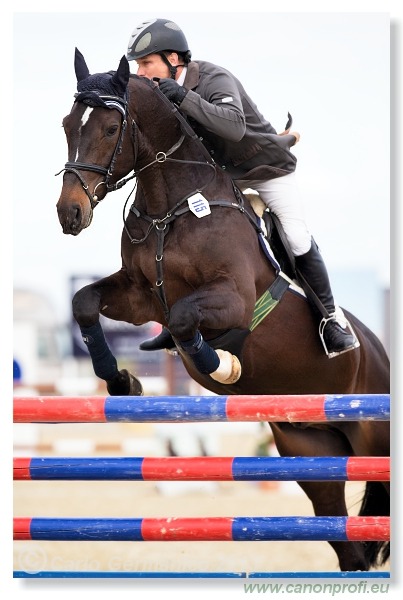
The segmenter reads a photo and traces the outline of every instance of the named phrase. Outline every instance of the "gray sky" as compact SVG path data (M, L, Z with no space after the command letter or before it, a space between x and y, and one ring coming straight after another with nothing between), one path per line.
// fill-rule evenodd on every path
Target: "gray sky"
M72 274L108 274L120 268L120 239L122 224L122 208L129 189L111 193L97 209L91 227L75 238L63 235L57 217L55 206L60 193L62 178L53 175L64 166L68 152L60 120L70 111L76 86L73 63L75 45L84 54L91 73L116 69L133 28L146 18L162 16L176 21L184 31L195 59L209 60L227 68L239 77L265 117L281 132L289 110L293 116L295 129L301 133L301 142L294 148L298 159L297 176L305 203L307 220L312 233L319 243L330 271L343 268L374 269L381 284L389 285L389 16L385 13L275 13L252 12L241 14L164 12L105 13L23 13L14 15L14 96L15 182L25 183L14 188L15 223L14 278L15 286L36 289L49 295L61 319L69 312L68 277Z

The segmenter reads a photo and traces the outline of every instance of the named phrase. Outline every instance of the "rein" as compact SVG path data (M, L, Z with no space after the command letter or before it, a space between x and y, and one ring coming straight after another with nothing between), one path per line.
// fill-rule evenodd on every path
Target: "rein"
M196 134L176 108L159 89L157 85L152 89L160 95L161 100L167 105L180 123L182 134L179 140L166 152L158 151L155 156L155 159L135 172L133 176L135 177L149 167L158 163L168 162L192 165L206 166L212 168L213 172L211 177L200 189L194 190L185 196L171 209L167 213L164 217L156 219L151 218L148 214L140 212L132 203L130 210L136 217L141 218L149 223L148 229L144 237L140 239L133 238L128 229L126 223L125 212L128 201L136 188L136 184L126 201L123 211L123 222L125 231L131 243L136 244L143 243L148 237L155 227L158 235L162 236L162 231L167 233L166 229L170 222L174 220L178 216L188 211L188 207L179 211L182 205L196 192L200 192L212 182L216 174L216 166L215 162L205 148ZM180 148L187 136L197 142L202 149L205 156L208 160L208 162L171 158L171 155ZM160 255L157 250L157 257Z
M126 201L123 211L123 218L124 228L131 244L140 244L146 240L154 229L157 237L157 244L155 260L157 278L155 284L157 297L161 303L166 321L168 322L170 312L166 296L164 285L163 263L165 238L169 231L169 226L174 220L190 211L189 205L185 204L188 199L196 193L200 193L214 180L216 173L216 163L200 139L179 111L157 87L152 88L159 94L161 99L175 116L179 122L183 133L178 143L171 148L167 153L158 152L154 161L136 172L139 173L153 164L166 161L184 164L207 166L213 169L212 177L200 188L194 190L187 194L171 208L163 218L154 219L139 210L133 203L130 210L135 216L150 223L143 238L136 239L131 236L126 224L125 211L129 198L135 190L135 186ZM208 162L169 158L169 154L178 149L186 136L198 145ZM257 231L262 233L261 229L254 219L245 209L243 196L238 188L232 183L235 197L237 201L219 200L208 201L210 206L216 206L234 208L244 213Z
M127 127L128 117L130 117L132 126L131 137L133 148L133 165L137 163L138 148L137 123L130 116L127 106L128 102L122 97L98 94L99 99L112 108L118 109L122 116L122 123L118 140L113 153L108 167L75 161L66 163L64 168L54 175L58 176L62 173L73 173L79 180L90 202L92 211L101 200L96 196L96 191L99 186L105 185L107 192L115 191L122 188L126 183L135 178L143 171L153 165L167 161L177 162L185 164L197 164L210 166L215 169L215 162L190 126L179 112L159 89L157 85L151 88L159 94L161 99L170 109L181 124L182 134L179 140L166 152L160 151L156 153L155 159L129 176L120 180L114 184L110 184L110 178L112 177L118 155L121 154L124 135ZM173 153L178 150L186 138L187 135L198 142L208 162L180 160L169 158ZM95 172L105 176L104 180L98 183L95 187L93 193L90 192L89 187L80 171L86 171ZM75 94L76 101L80 101L80 94Z

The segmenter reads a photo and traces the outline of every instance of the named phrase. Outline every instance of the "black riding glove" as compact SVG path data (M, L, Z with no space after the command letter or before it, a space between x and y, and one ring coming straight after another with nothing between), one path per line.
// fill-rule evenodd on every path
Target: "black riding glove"
M168 78L160 78L159 81L159 88L169 100L173 102L179 106L188 92L185 88L179 85L175 80Z

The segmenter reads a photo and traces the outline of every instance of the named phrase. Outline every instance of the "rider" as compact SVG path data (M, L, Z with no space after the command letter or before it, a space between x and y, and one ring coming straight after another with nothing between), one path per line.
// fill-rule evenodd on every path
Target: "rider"
M212 63L201 61L191 61L191 53L182 30L172 21L165 19L153 19L142 23L134 30L130 38L126 58L137 62L137 75L158 81L160 90L180 109L210 152L217 164L229 174L240 189L252 188L257 191L265 204L281 221L299 271L328 313L321 321L322 340L329 358L353 349L359 345L357 338L348 327L341 309L335 306L327 270L319 250L306 225L302 205L295 179L296 158L289 149L299 140L299 133L290 133L288 124L284 133L278 134L271 124L265 120L238 80L227 70ZM174 347L173 340L165 327L158 336L141 344L140 348L144 350L155 350Z

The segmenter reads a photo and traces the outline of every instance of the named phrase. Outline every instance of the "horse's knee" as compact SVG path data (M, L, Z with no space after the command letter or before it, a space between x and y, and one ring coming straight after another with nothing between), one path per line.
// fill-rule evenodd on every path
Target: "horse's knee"
M181 341L185 341L193 339L200 324L200 314L196 306L190 303L183 301L179 301L173 305L170 313L170 317L168 327L173 337Z
M91 285L88 285L77 292L74 296L72 302L73 315L78 324L82 326L88 327L98 322L99 318L99 295L93 290Z

